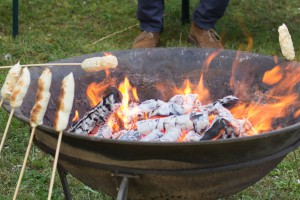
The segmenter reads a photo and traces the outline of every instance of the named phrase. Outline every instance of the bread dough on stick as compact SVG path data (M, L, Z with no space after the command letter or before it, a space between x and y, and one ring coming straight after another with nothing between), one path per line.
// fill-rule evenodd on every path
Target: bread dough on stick
M30 84L30 73L27 67L26 67L22 69L22 72L20 77L12 91L12 93L10 99L10 106L14 108L20 107L22 105L23 101L24 98L27 92L28 88Z
M89 72L95 72L111 68L115 68L118 64L118 61L116 57L112 55L108 55L106 56L98 57L94 57L86 59L82 62L81 67L84 71Z
M284 57L288 60L294 60L295 58L295 53L293 44L291 36L286 25L284 24L282 24L278 29L279 37L279 41L281 49L281 51Z
M49 68L45 68L47 69L44 69L38 81L38 88L36 96L36 100L34 105L31 111L30 119L30 123L31 127L35 127L43 124L43 119L49 102L50 96L51 95L49 91L50 89L52 78L52 74Z
M68 124L69 118L70 113L72 109L74 99L74 95L75 85L74 80L73 73L71 73L63 79L58 103L57 110L55 114L54 125L54 129L58 132L65 130Z
M22 68L19 62L13 66L9 71L7 75L4 83L1 90L1 95L2 99L10 99L11 94L13 89L17 82L20 77L22 69Z

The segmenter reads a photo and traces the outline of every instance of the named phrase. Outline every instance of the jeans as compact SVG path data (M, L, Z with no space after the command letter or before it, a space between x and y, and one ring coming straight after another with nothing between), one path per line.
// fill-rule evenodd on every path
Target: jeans
M164 0L138 0L138 6L137 17L140 22L140 29L149 32L161 32L163 28L164 3ZM201 0L201 1L195 10L193 14L193 22L199 27L206 30L213 29L217 21L223 16L229 2L229 0Z

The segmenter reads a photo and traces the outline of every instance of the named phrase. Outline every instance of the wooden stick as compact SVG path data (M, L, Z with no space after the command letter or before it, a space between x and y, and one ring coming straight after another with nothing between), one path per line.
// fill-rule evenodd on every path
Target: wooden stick
M79 66L82 64L80 63L43 63L41 64L34 64L20 65L23 67L27 67L42 66ZM0 69L7 69L13 67L11 66L0 66Z
M2 138L0 146L0 154L1 156L2 147L3 149L5 139L8 131L11 120L14 113L14 108L12 108L10 113L6 127L3 135Z
M138 23L136 24L135 24L131 26L127 27L124 29L113 33L101 38L96 41L95 41L90 45L93 45L99 42L115 35L126 31L130 29L139 25L139 23Z
M48 200L51 200L51 198L53 187L55 175L57 165L58 161L58 159L61 143L63 131L60 131L59 134L56 150L55 157L54 161L52 174L51 177L50 185L48 195Z
M31 132L31 136L30 137L28 146L26 152L22 167L19 177L16 188L14 195L13 200L16 200L16 198L18 194L19 189L24 173L27 161L29 154L31 148L34 135L36 127L33 127Z

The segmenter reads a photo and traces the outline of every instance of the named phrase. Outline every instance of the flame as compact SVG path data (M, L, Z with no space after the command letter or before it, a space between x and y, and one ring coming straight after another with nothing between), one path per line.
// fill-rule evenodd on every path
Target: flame
M133 120L131 116L135 116L134 115L137 111L138 113L137 106L130 106L131 104L129 103L134 102L139 102L139 97L138 97L136 88L131 86L129 81L127 77L126 77L123 82L119 84L118 89L122 94L123 98L120 106L117 110L116 112L117 118L122 121L118 123L109 123L110 126L113 130L120 129L120 124L126 129L133 129L137 120L135 117ZM112 117L115 118L116 116Z
M87 96L91 107L95 107L102 99L102 97L107 88L114 84L114 80L110 78L107 78L102 81L103 82L95 83L97 82L92 82L91 84L87 86L86 92L86 96Z
M202 67L202 71L208 71L210 65L213 60L222 50L223 49L217 49L216 51L212 52L204 62Z
M79 121L80 117L79 116L78 110L75 111L75 116L73 117L72 122L76 122Z
M300 108L297 108L300 104L297 93L295 93L295 88L300 78L300 68L291 65L283 67L278 64L277 56L273 58L275 64L273 68L265 72L261 81L263 86L267 89L263 91L258 89L254 94L248 87L247 81L253 77L248 77L243 80L239 81L239 84L235 84L236 80L234 79L239 62L240 52L238 51L232 67L231 77L228 83L236 96L242 98L243 96L238 94L246 93L246 91L251 91L245 99L252 100L249 102L241 102L229 110L236 119L244 119L249 121L253 127L253 131L249 131L248 135L253 135L280 128L280 126L276 124L276 120L289 116L296 118L300 116ZM129 79L126 77L123 82L119 84L118 89L122 94L123 98L118 108L108 119L108 125L116 132L126 128L127 130L136 128L135 123L139 120L136 113L140 112L136 106L139 101L137 88L131 86ZM163 97L170 98L169 96L179 94L199 94L199 101L203 104L211 103L210 96L210 92L205 85L205 74L214 58L222 51L220 50L212 52L203 64L198 84L192 83L188 78L184 80L182 84L179 88L175 87L169 88L176 83L168 83L164 85L164 82L157 83L156 88L161 92ZM97 105L102 98L103 93L107 87L111 86L112 82L110 78L98 83L93 83L88 86L86 93L92 106ZM208 116L211 125L216 116L212 114ZM253 42L251 36L248 39L248 48L251 48ZM146 113L139 113L141 118L145 119L149 118ZM178 141L183 141L187 133L183 131L182 136ZM213 139L214 141L222 135L222 131ZM295 107L293 114L289 109ZM153 116L151 118L159 118L162 116ZM247 74L247 67L243 73ZM261 89L261 84L257 87ZM109 77L109 71L106 76ZM167 82L169 80L163 80Z
M176 88L175 86L174 91L173 93L176 94L191 94L192 90L191 88L193 84L191 83L189 79L185 79L181 87L180 88Z
M268 92L263 94L257 91L256 93L257 100L249 103L241 103L240 105L236 106L231 109L232 114L237 118L246 118L252 123L253 127L256 132L260 133L276 129L282 127L277 127L273 124L275 120L288 116L290 113L289 108L292 106L299 106L298 94L294 92L294 88L300 79L300 69L294 68L287 66L281 69L279 66L275 66L272 70L266 71L263 77L263 82L269 85L274 85ZM298 111L294 113L294 117L298 117L300 113L298 109Z
M268 71L266 71L263 77L263 78L262 82L268 84L268 85L272 85L278 83L283 77L283 76L280 66L275 66L274 68Z
M200 102L209 102L210 96L209 91L204 85L203 74L201 74L200 80L197 86L197 93L199 94L199 98Z

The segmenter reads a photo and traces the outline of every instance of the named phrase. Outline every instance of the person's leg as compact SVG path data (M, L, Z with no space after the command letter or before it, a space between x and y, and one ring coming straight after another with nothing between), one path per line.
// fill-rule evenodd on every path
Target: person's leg
M137 17L140 22L140 26L141 30L149 32L161 32L163 27L164 4L164 0L138 0L138 6Z
M191 42L202 48L223 48L220 36L213 30L217 21L223 16L230 0L201 0L193 15L193 22L191 26L190 33L188 37L190 42Z
M138 4L137 17L140 22L140 28L142 32L140 34L134 41L132 48L150 48L157 47L158 45L159 37L159 33L162 31L163 27L164 4L164 0L138 0Z
M201 0L200 4L198 6L194 12L193 15L193 22L199 27L206 30L213 29L217 21L218 20L223 16L229 2L229 0Z

